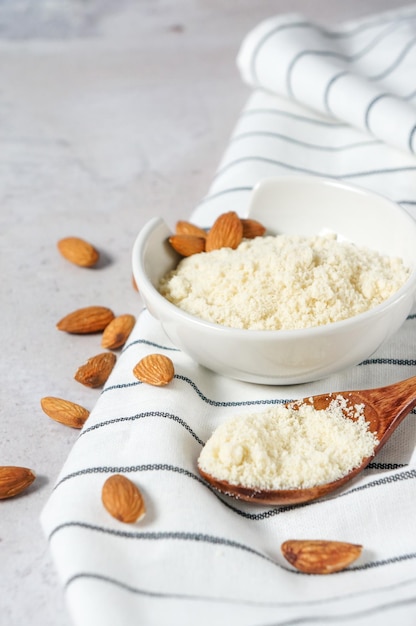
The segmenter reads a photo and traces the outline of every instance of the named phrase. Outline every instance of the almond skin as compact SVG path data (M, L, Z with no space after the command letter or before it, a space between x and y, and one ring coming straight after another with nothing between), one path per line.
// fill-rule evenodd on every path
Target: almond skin
M175 232L179 235L192 235L197 237L201 237L205 239L207 234L205 230L187 221L180 220L176 223L176 227Z
M93 388L97 388L103 386L107 380L116 362L116 355L110 352L105 352L92 357L83 365L79 367L74 376L75 380L86 386Z
M247 218L242 218L241 221L243 228L243 238L247 238L251 239L256 237L261 236L266 232L266 228L259 222L255 220Z
M178 252L181 256L186 257L205 251L205 238L187 234L179 234L177 235L172 235L169 239L170 244L176 252Z
M233 249L237 248L241 241L243 236L243 227L240 219L235 212L231 211L223 214L218 217L209 231L207 235L205 249L207 252L224 247L228 247Z
M75 334L88 334L102 331L114 319L115 315L109 308L101 306L90 306L88 307L78 309L70 313L60 320L56 325L59 330Z
M67 237L58 241L57 246L62 256L74 264L83 267L92 267L98 262L100 255L96 248L90 243L78 237Z
M300 571L311 574L328 574L340 571L344 569L359 557L362 551L362 546L360 545L336 541L314 540L287 540L281 546L281 550L283 555L287 561Z
M120 474L116 474L109 477L104 483L101 496L104 507L114 518L124 523L133 523L139 520L145 515L146 511L145 504L141 493L137 486L128 478Z
M0 466L0 499L5 499L13 497L19 494L29 486L32 484L36 477L33 471L28 468L16 466Z
M171 359L161 354L151 354L141 359L136 365L133 370L134 376L142 382L157 386L163 386L168 384L174 377L174 366Z
M78 404L74 403L70 401L55 397L45 397L41 399L41 406L46 415L47 415L52 419L60 423L73 428L82 428L90 413L87 409Z
M113 319L104 330L101 342L102 348L115 349L122 347L127 340L135 324L135 316L128 314L124 314Z

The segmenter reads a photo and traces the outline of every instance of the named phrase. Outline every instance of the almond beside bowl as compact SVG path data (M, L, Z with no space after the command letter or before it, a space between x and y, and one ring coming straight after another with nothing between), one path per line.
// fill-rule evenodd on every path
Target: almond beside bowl
M178 265L180 258L167 241L172 231L162 219L156 218L149 221L139 233L133 246L132 261L134 277L147 308L154 317L158 319L170 340L198 363L224 376L254 383L282 385L304 383L323 378L359 363L367 358L402 325L411 310L415 300L416 286L416 223L406 211L392 201L371 192L335 180L302 176L288 176L262 180L253 191L248 216L260 221L267 229L267 233L311 236L330 231L337 234L340 238L389 256L401 258L410 271L408 279L402 287L386 300L367 311L346 319L324 325L292 330L257 330L232 328L203 320L184 311L167 300L158 290L159 280Z

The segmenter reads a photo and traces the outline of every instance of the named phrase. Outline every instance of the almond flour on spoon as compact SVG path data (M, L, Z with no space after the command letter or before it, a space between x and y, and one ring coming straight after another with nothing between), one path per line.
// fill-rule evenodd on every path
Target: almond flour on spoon
M308 488L338 480L361 464L362 460L372 454L379 440L369 429L363 413L363 404L352 408L354 420L344 416L345 400L341 396L331 402L326 410L318 410L306 403L297 404L296 409L286 405L277 405L262 412L235 417L219 426L204 446L198 460L198 465L203 471L220 480L224 480L231 484L259 490L294 489Z

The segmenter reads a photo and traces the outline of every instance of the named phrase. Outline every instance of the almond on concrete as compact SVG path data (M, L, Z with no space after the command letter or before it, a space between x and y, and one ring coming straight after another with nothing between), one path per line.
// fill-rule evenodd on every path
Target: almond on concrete
M247 218L242 218L241 221L243 228L243 238L247 238L251 239L256 237L261 236L266 232L266 228L262 224L256 220L251 219Z
M142 382L157 386L163 386L168 384L174 377L174 365L170 358L160 354L150 354L140 360L133 369L134 376Z
M116 349L124 345L128 338L134 326L136 320L134 316L130 314L124 314L113 319L104 330L102 337L101 344L103 348L112 349Z
M88 359L86 363L78 368L74 377L77 381L86 386L93 388L97 388L103 386L107 380L116 362L116 355L110 352L106 352L94 356Z
M233 249L237 248L241 241L243 236L243 226L241 220L235 212L231 211L220 215L215 221L208 233L206 239L206 244L205 249L207 252L224 247L228 247Z
M290 563L297 569L305 573L316 574L328 574L340 571L344 569L359 557L362 551L362 546L360 545L336 541L314 540L287 540L281 546L281 551L286 560Z
M104 507L113 517L122 522L127 523L133 523L139 520L145 515L146 511L144 500L140 491L136 485L128 478L120 474L114 474L107 479L102 488L102 492L101 496Z
M57 323L58 330L76 334L88 334L102 331L114 319L115 315L109 308L101 306L91 306L78 309L68 314Z
M90 413L87 409L76 403L56 397L45 397L41 399L41 406L46 415L47 415L52 419L60 423L73 428L82 428Z
M169 237L169 242L173 249L177 252L182 256L186 257L205 251L205 239L206 238L188 234L177 234Z
M90 243L79 237L67 237L58 241L57 246L62 256L72 263L82 267L93 267L98 261L100 256L98 250Z
M206 238L207 232L201 228L187 221L180 220L176 224L175 232L179 235L191 235L199 237Z
M0 466L0 499L5 499L13 497L19 494L32 484L36 477L33 471L28 468L16 466Z

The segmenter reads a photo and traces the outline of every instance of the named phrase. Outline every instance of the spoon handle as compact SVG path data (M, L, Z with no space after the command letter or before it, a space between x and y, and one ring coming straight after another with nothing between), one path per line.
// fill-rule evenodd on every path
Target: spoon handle
M358 391L357 394L365 403L373 406L379 417L379 428L378 433L380 442L388 438L393 431L416 405L416 376L412 377L384 387L362 391Z

